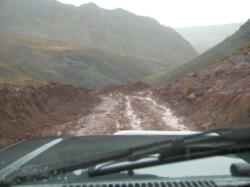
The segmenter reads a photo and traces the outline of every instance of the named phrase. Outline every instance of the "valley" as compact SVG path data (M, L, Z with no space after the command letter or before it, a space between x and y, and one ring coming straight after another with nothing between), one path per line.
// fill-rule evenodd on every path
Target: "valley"
M243 23L231 23L233 24L213 25L205 26L201 26L182 28L176 28L175 30L178 32L191 43L198 52L200 54L204 53L205 52L211 48L215 46L237 31ZM204 36L205 33L205 38Z
M190 38L186 38L173 29L163 25L153 18L138 15L120 8L110 10L101 8L93 3L84 4L78 7L64 4L54 0L1 0L0 5L0 148L25 140L55 136L112 135L118 131L129 130L184 131L198 131L221 127L250 125L250 20L244 23L209 27L183 29L185 33L192 32ZM198 55L197 50L203 54Z

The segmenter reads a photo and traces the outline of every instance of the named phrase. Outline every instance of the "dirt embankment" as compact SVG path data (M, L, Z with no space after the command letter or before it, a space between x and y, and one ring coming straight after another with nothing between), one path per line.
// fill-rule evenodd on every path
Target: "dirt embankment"
M50 84L33 85L21 86L5 84L0 84L0 147L6 145L26 139L43 136L55 135L55 133L52 129L65 123L72 121L80 115L85 115L89 113L92 107L97 100L93 100L91 96L90 98L89 91L83 87L76 88L72 86L55 83L48 83Z
M200 72L196 73L190 73L188 76L181 80L177 80L171 84L166 85L165 87L157 90L158 96L162 99L169 102L173 110L180 116L184 116L187 120L185 123L196 129L206 129L216 127L239 125L250 125L250 51L228 57L214 64Z
M0 115L0 146L5 146L19 141L37 137L55 135L64 135L66 134L79 136L84 135L94 135L112 134L121 130L189 130L182 122L182 120L176 117L169 108L168 103L160 100L155 97L154 90L147 85L141 82L131 82L124 85L112 85L100 90L88 90L82 87L78 88L70 86L55 83L40 85L19 86L7 85L5 84L0 86L0 102L1 106Z

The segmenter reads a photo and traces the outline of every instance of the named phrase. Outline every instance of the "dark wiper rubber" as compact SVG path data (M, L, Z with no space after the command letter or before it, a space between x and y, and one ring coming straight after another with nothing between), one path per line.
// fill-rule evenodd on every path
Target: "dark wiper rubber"
M128 171L130 170L142 168L154 166L165 164L178 162L196 159L204 158L212 156L217 156L221 155L234 154L248 152L250 152L250 144L243 146L227 147L219 149L217 148L213 150L208 151L196 152L198 153L193 152L189 152L189 155L187 156L184 154L180 154L175 156L165 157L164 158L160 157L156 160L145 161L143 162L135 163L119 166L101 169L102 170L93 170L88 172L88 175L91 177L99 176L109 174L115 173L123 171Z
M248 163L235 163L231 165L230 170L231 174L234 176L244 176L249 177L250 175L250 164Z
M211 131L206 131L202 133L184 137L178 140L174 141L169 141L162 144L162 141L157 147L150 147L143 151L137 151L133 152L125 159L120 160L126 161L130 161L138 159L153 154L159 153L161 155L155 160L146 161L138 163L133 163L120 166L104 168L105 169L90 170L88 173L90 177L98 176L108 174L115 173L123 171L136 169L153 166L164 164L177 162L195 159L207 157L220 155L235 154L241 153L250 152L250 128L249 127L245 128L239 128L219 129ZM219 133L219 136L206 136L209 134L214 132Z

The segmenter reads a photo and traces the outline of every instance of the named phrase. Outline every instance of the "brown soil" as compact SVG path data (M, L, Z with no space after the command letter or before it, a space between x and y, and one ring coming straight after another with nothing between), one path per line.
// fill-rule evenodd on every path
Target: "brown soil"
M80 115L85 115L89 113L93 105L99 101L96 98L92 100L87 89L83 87L76 88L72 86L55 83L48 83L50 84L33 85L21 86L5 84L0 84L0 147L20 141L20 140L43 136L56 135L55 131L51 130L52 129L61 128L62 124L65 126L68 122L72 121Z
M250 52L247 53L234 55L223 61L218 62L198 73L191 73L183 79L179 80L167 85L163 88L157 90L158 96L162 99L169 102L172 108L179 116L183 116L186 120L185 123L196 129L205 129L217 127L237 125L250 125Z
M183 130L188 129L183 125L181 120L176 118L169 109L166 102L161 102L154 97L153 90L147 85L140 82L132 82L125 85L115 85L107 87L101 90L88 90L83 87L76 88L71 86L54 83L40 85L16 86L4 84L0 86L0 102L1 106L0 115L0 146L5 146L19 141L44 136L56 136L68 134L79 136L83 135L106 134L112 134L121 130Z

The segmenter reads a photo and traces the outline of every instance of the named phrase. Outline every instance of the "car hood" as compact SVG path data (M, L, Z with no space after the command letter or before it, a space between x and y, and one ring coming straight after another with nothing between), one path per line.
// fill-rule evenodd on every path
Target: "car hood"
M64 168L72 165L80 164L84 167L87 167L100 159L105 155L108 156L110 152L119 151L136 146L142 145L146 143L151 143L157 141L176 138L178 136L84 136L80 137L68 136L63 136L59 137L54 137L42 138L26 141L24 141L14 145L0 150L0 175L7 172L8 167L17 169L22 168L24 171L24 168L28 168L27 171L34 167L35 168L46 166L52 167L55 169L60 168L63 164Z
M47 169L50 168L57 169L63 166L66 167L79 164L84 168L90 166L104 156L106 156L115 151L119 151L136 146L163 140L180 138L180 136L146 136L138 135L140 136L133 135L135 136L85 136L81 137L67 136L43 138L36 139L22 142L4 149L0 150L0 177L6 177L13 174L21 173L24 175L29 174L31 170L35 175L35 171L39 172L39 168ZM159 176L165 176L186 175L190 174L190 169L192 170L193 175L208 174L218 171L217 174L229 174L229 168L231 163L238 162L243 162L242 159L225 157L212 157L214 158L202 159L195 161L189 161L182 164L178 163L168 164L168 167L159 166L148 169L143 169L137 170L138 173L147 174L155 174ZM218 170L211 166L215 164L220 164L223 169ZM194 173L194 167L196 171ZM201 171L207 171L204 173Z

